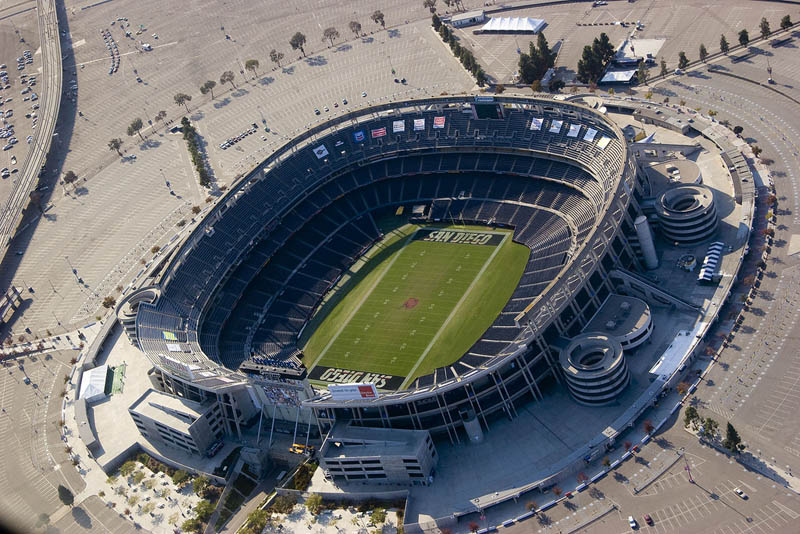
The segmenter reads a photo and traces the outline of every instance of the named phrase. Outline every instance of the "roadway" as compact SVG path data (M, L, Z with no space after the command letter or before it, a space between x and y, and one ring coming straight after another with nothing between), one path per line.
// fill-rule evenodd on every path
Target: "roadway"
M58 21L56 11L55 0L37 0L37 11L39 32L42 54L42 86L39 128L33 132L33 140L20 170L20 176L0 215L0 254L4 255L21 219L22 213L29 200L29 194L33 191L38 179L38 175L49 151L58 115L60 105L62 78L61 50Z

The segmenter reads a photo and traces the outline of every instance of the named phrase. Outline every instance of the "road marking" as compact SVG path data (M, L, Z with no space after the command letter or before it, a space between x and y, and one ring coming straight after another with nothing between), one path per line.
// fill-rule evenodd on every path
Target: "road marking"
M793 520L800 518L800 514L796 512L782 504L777 501L773 500L772 503L778 508L789 516Z

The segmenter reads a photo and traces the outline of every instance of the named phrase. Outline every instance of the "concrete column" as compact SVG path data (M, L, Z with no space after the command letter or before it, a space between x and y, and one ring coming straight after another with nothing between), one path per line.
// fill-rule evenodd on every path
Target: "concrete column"
M654 269L658 267L658 258L655 249L652 233L646 217L641 215L634 220L634 225L644 258L646 269Z

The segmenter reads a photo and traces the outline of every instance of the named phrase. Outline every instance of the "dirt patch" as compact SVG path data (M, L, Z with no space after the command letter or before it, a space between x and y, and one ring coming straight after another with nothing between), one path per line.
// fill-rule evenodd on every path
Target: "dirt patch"
M404 302L403 307L407 309L412 309L418 305L419 301L418 299L414 298L409 298Z

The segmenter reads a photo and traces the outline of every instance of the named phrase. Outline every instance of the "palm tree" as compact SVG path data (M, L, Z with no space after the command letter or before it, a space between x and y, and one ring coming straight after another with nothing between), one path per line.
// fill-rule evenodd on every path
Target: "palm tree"
M142 141L143 139L140 132L143 126L143 123L141 118L135 118L129 126L127 130L127 136L132 136L137 133Z
M256 59L248 59L245 63L245 69L253 72L254 76L254 79L257 74L257 69L258 69L260 65L258 60Z
M216 85L216 82L212 80L207 80L200 88L201 94L203 94L210 93L211 95L212 100L214 99L213 90L213 89Z
M224 72L223 72L220 78L220 84L224 85L226 83L231 83L231 84L235 90L236 86L234 82L233 83L234 77L234 73L231 71L226 71Z
M117 152L119 156L122 156L120 149L122 145L122 140L119 138L112 138L108 143L108 145L109 149Z
M188 107L188 103L193 98L189 95L182 93L177 93L174 97L174 102L178 105L184 105L188 113L189 111Z
M284 58L284 54L283 53L276 50L277 49L272 49L270 52L269 56L272 62L276 63L280 68L280 63L283 58Z
M379 10L375 10L371 16L371 20L377 24L380 24L384 29L385 27L385 19L384 14Z
M329 40L332 47L333 41L341 36L338 31L335 27L327 27L323 32L323 40Z
M351 21L349 24L349 28L351 32L353 32L357 37L361 34L362 27L360 23L356 21Z
M289 42L293 50L300 50L304 58L306 55L303 46L306 42L306 36L300 32L296 32L292 37Z

